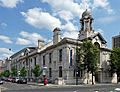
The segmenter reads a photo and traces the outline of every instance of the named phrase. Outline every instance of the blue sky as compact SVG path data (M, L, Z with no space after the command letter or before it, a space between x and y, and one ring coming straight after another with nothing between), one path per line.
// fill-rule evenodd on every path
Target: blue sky
M37 40L40 39L44 40L46 43L52 40L53 33L52 32L55 27L59 27L61 30L61 35L62 37L66 37L77 38L79 29L80 29L80 25L79 20L81 17L82 12L87 9L92 12L91 13L94 19L93 26L94 30L101 33L107 42L107 46L112 49L112 36L118 35L120 31L120 0L0 0L0 59L3 59L24 48L28 46L37 46Z

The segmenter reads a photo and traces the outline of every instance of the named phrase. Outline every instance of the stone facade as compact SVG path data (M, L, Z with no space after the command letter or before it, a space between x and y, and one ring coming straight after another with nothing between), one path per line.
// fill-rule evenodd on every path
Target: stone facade
M92 78L90 73L86 73L86 71L81 71L77 72L75 71L76 65L76 47L81 44L82 44L82 41L87 38L91 39L92 43L96 45L100 50L100 58L98 64L99 71L94 75L93 79L95 85L95 82L103 83L104 82L116 82L116 78L112 81L113 78L110 75L108 71L109 69L109 58L111 51L112 50L108 49L106 43L107 43L100 33L94 32L93 28L92 30L92 25L93 19L90 13L86 10L82 15L82 17L80 21L81 25L81 28L79 32L78 39L65 38L61 39L60 34L61 30L59 28L55 28L53 32L53 41L45 45L44 42L39 40L38 43L38 47L29 47L25 48L11 56L10 59L11 67L15 66L16 67L18 71L23 67L25 67L28 72L27 73L27 77L30 78L34 78L32 71L34 69L35 65L39 64L42 71L46 66L46 71L39 77L43 77L44 73L48 79L52 80L52 82L62 85L65 84L76 84L77 81L79 84L83 83L87 84L91 84L92 82ZM76 73L78 73L78 76L76 76Z

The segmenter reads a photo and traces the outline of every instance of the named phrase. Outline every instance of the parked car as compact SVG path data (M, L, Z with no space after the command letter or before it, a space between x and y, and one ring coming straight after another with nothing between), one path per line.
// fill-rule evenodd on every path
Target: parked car
M15 79L15 83L17 83L19 79L17 76Z
M12 79L12 83L13 83L17 82L15 80L17 79L13 77Z
M19 84L27 84L27 79L25 78L18 78L20 79L16 82Z
M19 79L18 77L13 77L12 79L12 83L17 83Z
M4 82L4 81L0 79L0 84L3 84Z
M11 82L12 80L12 78L10 77L6 77L3 79L7 82Z
M9 76L7 80L9 81L7 82L9 82L13 81L12 80L11 76L10 78Z

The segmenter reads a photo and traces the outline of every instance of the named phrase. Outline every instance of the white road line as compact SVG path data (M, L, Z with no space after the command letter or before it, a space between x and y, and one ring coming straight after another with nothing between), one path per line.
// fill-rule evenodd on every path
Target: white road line
M120 91L120 88L115 88L115 91Z

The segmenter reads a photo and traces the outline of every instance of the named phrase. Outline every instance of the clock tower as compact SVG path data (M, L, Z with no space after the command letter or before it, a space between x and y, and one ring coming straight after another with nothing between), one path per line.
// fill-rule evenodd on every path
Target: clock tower
M89 11L87 9L83 12L82 17L80 20L81 28L79 32L79 40L82 40L89 37L94 33L92 27L93 18L92 17Z

